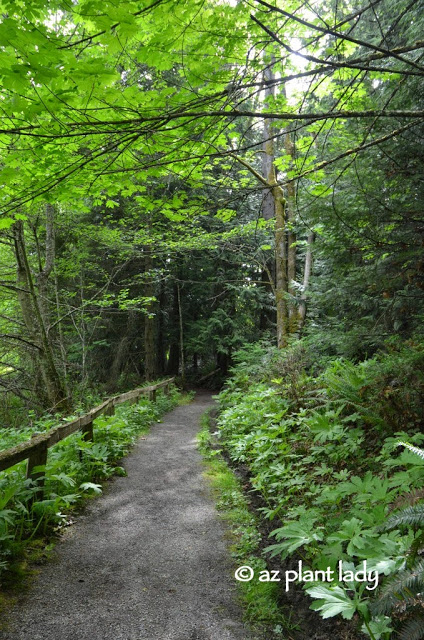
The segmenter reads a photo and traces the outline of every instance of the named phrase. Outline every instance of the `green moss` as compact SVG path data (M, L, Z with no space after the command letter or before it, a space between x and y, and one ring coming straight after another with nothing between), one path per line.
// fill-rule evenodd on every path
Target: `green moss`
M215 446L210 432L209 414L205 413L201 421L201 430L197 437L200 450L203 456L206 469L204 473L211 487L220 516L228 524L228 536L235 569L245 564L253 568L256 575L267 568L265 561L259 554L260 534L255 516L249 511L248 504L239 481L220 454L221 450ZM279 604L280 587L278 583L260 582L255 579L249 582L237 582L240 600L246 622L250 624L255 631L268 640L272 638L283 638L286 631L291 628L290 619L282 610Z
M178 405L181 406L190 404L195 396L195 392L193 391L187 391L189 392L184 392L180 393L178 401Z
M7 614L12 608L16 604L17 598L10 593L4 593L0 592L0 632L7 631Z

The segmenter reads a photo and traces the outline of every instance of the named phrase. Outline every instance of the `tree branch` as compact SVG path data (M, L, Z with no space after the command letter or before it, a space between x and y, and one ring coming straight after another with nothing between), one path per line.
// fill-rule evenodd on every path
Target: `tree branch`
M233 153L230 153L226 155L228 155L233 158L242 165L249 170L256 179L261 182L264 186L269 188L271 189L276 185L271 185L263 176L252 167L249 163Z
M106 33L106 29L91 35L83 38L75 42L60 46L58 49L60 50L67 49L83 44L87 42L92 42L92 40ZM132 14L130 14L134 17L138 17L159 5L163 3L166 0L156 0L155 2L139 11ZM117 22L109 27L110 31L114 30L119 26L120 22Z
M333 36L342 40L348 41L363 47L368 48L381 53L389 57L394 57L402 62L414 66L424 72L424 67L406 58L404 58L393 50L389 50L379 46L350 36L346 33L339 32L333 29L321 27L296 16L280 8L271 5L264 0L255 0L255 1L273 12L277 12L286 17L313 30L318 31L324 34Z
M194 111L178 111L159 116L142 117L124 120L96 121L88 121L84 123L64 123L65 127L95 128L99 126L110 126L117 127L133 125L139 125L145 123L155 123L168 124L174 120L191 118L196 119L214 117L227 117L231 118L247 117L267 119L294 120L308 120L312 122L325 119L364 119L377 117L394 118L424 118L424 110L381 110L375 109L371 110L333 111L313 113L250 111L233 109L231 110ZM42 128L42 125L28 125L30 126L7 129L0 129L0 134L26 135L28 131L32 131ZM133 127L133 129L120 129L105 131L104 134L119 133L132 133L139 136L143 131ZM95 158L110 151L123 141L117 141L108 148L101 151ZM68 135L58 133L54 138L59 139ZM86 136L90 131L81 131L79 135ZM41 133L40 137L53 137L49 134L45 136ZM161 129L149 129L149 133ZM90 158L83 163L88 164Z
M2 333L1 335L0 333L0 338L7 339L15 340L21 342L34 349L36 349L40 351L42 350L40 346L17 335L13 334L8 334Z
M421 124L421 120L417 120L388 134L370 142L365 144L362 144L352 149L350 149L327 161L319 163L312 168L294 177L279 183L282 186L311 174L328 166L331 164L351 155L358 153L364 150L383 143L388 140L391 139L413 127Z
M367 71L374 71L388 73L395 73L403 75L409 75L423 77L424 69L420 72L416 71L411 71L399 69L390 69L370 66L366 61L386 56L380 53L344 62L324 60L308 54L301 53L293 49L283 41L272 31L252 14L249 17L256 23L275 41L290 53L301 57L311 62L321 65L325 65L331 68L349 68ZM419 49L423 46L421 42Z

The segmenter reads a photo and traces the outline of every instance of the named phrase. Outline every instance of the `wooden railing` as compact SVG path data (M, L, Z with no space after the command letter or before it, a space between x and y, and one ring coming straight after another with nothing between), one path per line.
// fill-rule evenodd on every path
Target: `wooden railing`
M155 401L157 390L163 388L165 394L169 394L170 385L174 382L174 377L155 385L136 389L108 399L88 413L62 425L40 434L34 434L30 440L19 444L7 450L0 451L0 471L7 469L28 458L26 477L36 480L44 475L40 470L34 471L35 467L44 466L47 461L47 455L48 449L58 442L79 430L83 431L84 440L94 440L93 427L93 421L101 415L113 415L115 406L127 402L137 402L142 395L148 394L150 400ZM39 492L42 496L42 481L39 480Z

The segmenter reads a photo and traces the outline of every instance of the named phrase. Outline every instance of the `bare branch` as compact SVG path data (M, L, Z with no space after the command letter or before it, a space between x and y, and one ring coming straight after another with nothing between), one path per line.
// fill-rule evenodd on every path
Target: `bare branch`
M0 333L0 338L19 341L25 344L33 349L36 349L40 351L42 350L40 346L30 341L25 339L20 336L13 334L8 334L2 333L1 335Z
M377 45L349 36L347 33L339 32L335 30L318 26L280 8L271 5L264 0L254 0L258 3L272 11L276 12L313 30L345 40L364 47L381 53L388 57L394 57L402 62L424 71L424 67L411 60L403 57L394 50L389 50Z
M292 178L283 181L279 183L282 186L316 172L344 158L361 152L364 150L383 143L391 139L413 127L421 124L421 120L417 120L388 134L370 142L365 144L362 144L352 149L350 149L329 160L316 164L313 168L303 172Z

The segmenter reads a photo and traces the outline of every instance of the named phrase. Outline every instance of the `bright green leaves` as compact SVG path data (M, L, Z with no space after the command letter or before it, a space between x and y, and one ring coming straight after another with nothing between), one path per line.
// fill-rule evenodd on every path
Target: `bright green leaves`
M237 212L235 210L231 209L219 209L215 215L218 218L224 222L228 222L229 221L236 216Z
M119 206L119 202L109 199L108 198L105 203L106 208L110 208L111 209L115 208Z
M361 628L362 632L375 640L379 640L383 638L390 638L390 635L394 630L391 624L390 618L387 616L377 616L366 624L364 623Z
M172 54L160 49L150 46L142 46L137 53L135 57L138 62L147 65L160 71L163 71L171 69L175 63L175 58Z
M106 67L104 59L98 57L94 58L90 58L83 63L78 63L72 72L72 77L77 81L79 86L83 89L87 87L97 86L106 87L111 85L119 79L119 75L115 69Z
M339 615L350 620L356 611L362 619L364 632L372 638L384 638L390 627L390 618L369 614L368 605L375 591L377 573L379 583L402 568L422 536L416 527L423 510L420 504L389 516L389 510L406 495L419 495L422 485L422 458L413 451L421 453L423 436L412 427L410 435L397 432L397 413L390 432L397 435L384 439L388 426L379 419L379 412L388 407L377 399L387 391L387 380L402 378L400 361L388 353L358 364L339 360L332 362L318 379L308 378L302 364L294 374L291 364L297 353L300 363L309 344L305 341L277 354L271 347L256 345L246 347L235 356L238 363L226 388L220 395L221 412L218 423L222 442L228 449L233 460L248 465L254 487L261 492L268 505L262 512L271 519L277 515L284 524L272 533L277 542L266 549L273 555L290 556L295 565L300 559L314 571L335 572L319 584L305 585L307 592L316 602L311 606L325 618ZM416 459L401 458L393 449L400 442L411 442L411 450L401 452ZM409 394L413 384L408 380L397 387L398 397ZM372 576L369 582L354 576L365 564ZM290 400L294 384L303 388L301 397ZM282 413L279 405L284 399L290 406ZM416 358L422 359L422 344L418 343ZM274 415L277 424L269 424L267 415ZM409 358L406 346L401 360ZM293 372L287 381L287 369ZM339 561L343 570L340 578Z
M306 591L312 598L316 598L319 600L311 605L311 610L320 611L323 618L333 617L339 614L344 618L350 620L357 610L356 603L349 596L345 590L338 586L328 586L323 584L318 586L308 588Z
M0 229L8 229L12 226L15 221L14 219L6 217L0 217Z
M22 221L27 220L27 216L24 214L20 213L16 212L18 213L15 213L14 218L9 217L0 215L0 230L5 230L10 229L13 224L18 220Z
M99 484L91 482L83 482L78 488L85 492L89 492L91 491L95 494L101 494L102 492L102 486Z
M390 619L386 616L377 616L371 620L366 601L361 594L355 591L352 598L347 589L337 585L333 586L322 584L305 589L310 597L317 599L310 608L321 613L321 615L324 619L340 615L345 619L350 620L357 611L365 621L362 626L361 631L374 640L379 640L388 636L393 630L390 625Z
M242 16L242 12L231 7L205 7L197 0L183 5L174 2L171 12L167 2L145 12L138 2L100 2L93 0L67 8L65 13L55 13L55 5L38 3L39 17L35 27L29 27L23 16L14 15L0 23L0 36L4 41L2 83L7 91L3 109L11 117L7 127L12 130L25 124L26 129L13 138L14 153L19 156L19 186L15 184L10 155L3 162L3 178L7 188L2 192L5 209L22 204L42 194L50 193L59 201L74 200L76 192L107 193L111 202L119 192L123 182L122 192L131 193L130 173L118 182L105 169L129 171L136 165L136 180L156 179L165 175L174 164L176 173L188 174L193 188L201 186L205 162L192 164L189 157L210 154L209 138L225 149L226 137L204 129L204 123L182 119L169 129L160 125L113 125L139 117L156 117L168 109L185 109L186 101L193 101L193 87L201 95L224 88L234 72L224 64L229 50L233 50L234 35L229 27L234 15ZM176 222L193 213L175 204L163 206L163 214ZM152 160L164 154L169 155L164 168ZM191 85L180 81L178 68L185 79L192 74ZM175 77L164 77L175 67ZM5 145L10 146L10 138L5 133ZM148 132L148 146L142 132ZM135 130L133 135L128 135L128 129Z
M324 184L317 183L313 185L314 186L310 189L310 193L312 196L319 197L325 197L331 194L332 192L332 187L328 186Z
M379 537L379 534L375 531L364 529L361 521L356 518L352 518L352 519L344 521L338 531L328 537L328 542L347 542L347 553L351 556L357 554L358 550L363 550L366 545L372 545L374 539Z
M290 523L273 531L272 534L280 543L268 546L266 550L273 556L281 553L283 558L291 554L300 547L310 544L314 542L323 540L323 536L322 532L324 528L316 525L317 518L311 516L302 518L299 522Z

